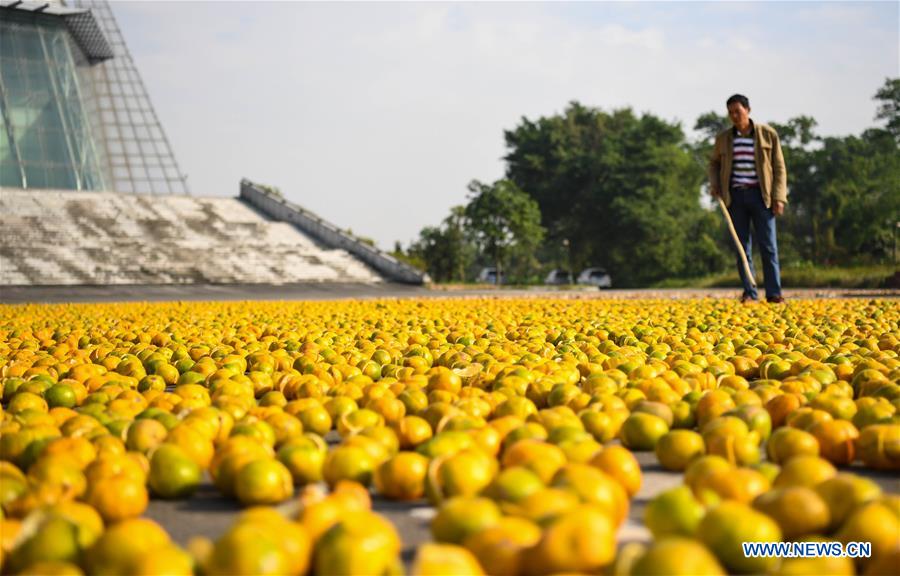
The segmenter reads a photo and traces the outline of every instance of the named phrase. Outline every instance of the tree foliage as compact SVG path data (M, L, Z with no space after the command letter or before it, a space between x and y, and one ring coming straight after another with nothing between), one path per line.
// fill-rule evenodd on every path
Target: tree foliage
M435 282L464 281L474 257L474 248L467 235L464 207L458 206L451 209L451 213L438 227L426 227L421 230L419 237L410 247L406 254L407 261L422 262L421 266Z
M900 80L888 79L875 97L880 103L875 120L886 120L887 127L868 129L860 135L822 138L815 133L816 123L814 119L803 116L792 119L785 124L772 123L781 136L788 168L789 209L786 213L781 237L790 257L820 265L869 263L890 258L893 245L893 230L900 217L900 131Z
M573 102L559 115L534 121L524 118L516 128L506 132L508 177L537 201L552 243L567 239L571 246L573 266L576 270L592 265L607 267L619 285L642 285L668 277L697 272L697 261L692 258L697 250L707 251L719 242L718 226L700 206L699 193L705 172L694 159L679 125L667 122L649 114L637 115L630 109L616 110L610 113ZM715 257L708 264L716 268L722 265L722 257Z
M866 264L889 259L893 246L893 230L900 216L900 79L888 79L874 97L879 103L875 119L885 121L885 128L870 128L859 135L824 138L817 134L817 120L808 116L798 116L783 123L769 122L779 133L784 153L788 176L789 203L784 216L779 223L779 242L782 262L807 262L816 265L839 265ZM715 112L710 112L699 117L695 127L703 136L693 147L699 153L708 154L715 134Z
M900 78L889 79L889 78L876 94L874 99L880 103L876 115L876 120L886 120L886 130L896 139L900 140Z
M538 264L534 256L546 233L541 225L541 214L537 203L509 180L501 180L489 185L473 180L468 187L470 193L469 202L465 208L466 225L471 237L486 259L496 266L499 276L506 268L507 264L511 264L510 276L525 279Z
M561 114L534 119L522 118L516 127L505 132L507 177L492 184L471 181L467 206L457 207L439 227L426 227L403 257L423 264L435 281L470 279L474 264L492 264L516 281L534 279L540 262L576 272L588 266L606 267L618 286L645 286L667 278L700 276L725 270L733 266L733 248L720 214L700 198L706 194L707 162L716 133L731 125L729 117L710 111L698 117L693 127L699 138L689 142L680 125L646 113L638 115L628 108L608 111L571 102ZM810 116L799 116L782 123L770 123L780 135L788 171L789 205L779 224L779 241L783 263L866 264L889 259L900 213L900 79L887 79L875 95L878 106L875 120L884 124L857 135L823 138L816 133L817 121Z
M795 179L796 197L798 208L797 217L793 220L795 237L807 239L802 254L806 259L819 264L843 264L868 260L878 260L887 257L891 249L893 228L900 217L900 157L896 140L884 130L868 130L860 136L823 138L821 148L811 152L810 170Z

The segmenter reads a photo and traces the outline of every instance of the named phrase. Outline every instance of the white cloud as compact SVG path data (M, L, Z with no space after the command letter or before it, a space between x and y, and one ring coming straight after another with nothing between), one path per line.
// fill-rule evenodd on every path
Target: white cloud
M746 55L755 51L756 48L751 40L745 37L739 36L732 36L730 39L730 47Z
M439 6L426 11L417 20L416 36L421 40L431 40L441 35L446 25L450 10L445 6Z
M652 51L657 51L663 49L663 32L650 28L633 30L619 25L609 25L601 28L598 33L599 38L601 38L603 43L613 47L617 47L640 48Z

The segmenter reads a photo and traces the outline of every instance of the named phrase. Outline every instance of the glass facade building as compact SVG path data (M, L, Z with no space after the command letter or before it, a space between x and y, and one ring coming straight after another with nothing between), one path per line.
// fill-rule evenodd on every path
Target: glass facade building
M79 0L66 3L0 1L0 186L16 188L40 188L148 193L188 193L185 177L180 169L107 1Z
M62 19L51 16L19 14L13 11L0 21L0 102L3 110L0 140L0 185L23 188L103 189L104 180L82 95L75 60L83 56L72 44L70 32Z

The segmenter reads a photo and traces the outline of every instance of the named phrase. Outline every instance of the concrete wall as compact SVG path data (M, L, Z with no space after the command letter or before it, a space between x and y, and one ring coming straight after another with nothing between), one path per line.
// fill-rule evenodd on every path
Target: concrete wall
M309 211L285 199L280 195L260 185L245 179L241 181L240 198L274 220L289 222L296 225L305 233L327 246L344 250L355 256L390 280L410 284L421 284L430 282L428 275L380 250L359 240Z
M2 189L0 198L0 286L73 285L212 284L381 283L380 273L343 249L323 247L291 223L265 219L258 211L236 197L202 197L43 190Z

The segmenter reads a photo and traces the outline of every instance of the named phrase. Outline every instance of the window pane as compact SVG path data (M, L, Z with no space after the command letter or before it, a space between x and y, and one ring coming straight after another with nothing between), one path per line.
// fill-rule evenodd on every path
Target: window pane
M33 163L39 163L43 157L43 150L41 145L40 136L37 130L31 130L29 131L18 131L17 138L19 146L19 151L24 162Z
M0 69L8 107L5 111L20 152L27 178L23 184L32 187L75 188L78 184L76 172L84 175L84 182L94 182L99 172L95 146L90 142L91 134L87 122L85 105L80 96L94 92L79 90L79 78L90 76L86 70L76 70L68 31L62 21L41 15L25 17L4 13L0 23ZM3 181L5 185L23 185L12 150L7 141L5 146L0 146L0 161L4 168ZM0 140L5 141L7 130L3 127Z
M10 160L11 161L0 161L0 186L21 187L22 185L19 169L17 164Z
M38 165L26 164L25 168L27 183L29 187L38 188L47 188L47 177L44 169Z
M58 166L56 167L51 167L47 169L47 185L52 188L73 189L75 188L77 183L71 168Z
M47 131L42 134L42 143L44 147L45 157L45 161L51 163L66 164L70 162L66 141L63 132Z

